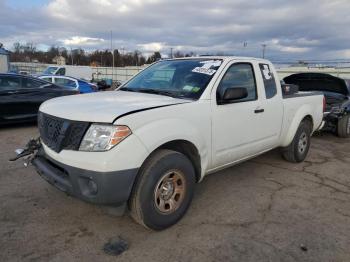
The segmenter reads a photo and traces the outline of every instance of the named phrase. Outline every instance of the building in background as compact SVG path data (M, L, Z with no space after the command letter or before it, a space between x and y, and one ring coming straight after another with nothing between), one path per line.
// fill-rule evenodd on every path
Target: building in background
M52 62L57 64L58 65L66 65L66 61L65 57L61 56L55 56L52 61Z
M0 49L0 73L5 73L9 71L9 52L3 48L1 46Z

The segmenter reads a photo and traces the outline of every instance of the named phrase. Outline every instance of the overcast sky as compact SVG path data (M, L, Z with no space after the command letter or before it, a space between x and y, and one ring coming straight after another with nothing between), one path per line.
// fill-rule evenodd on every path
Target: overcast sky
M45 49L53 44L70 48L101 49L110 48L110 31L113 30L114 48L131 51L137 49L145 53L159 51L166 56L170 51L170 47L183 52L193 51L199 54L215 53L256 56L261 56L263 43L267 45L266 54L267 58L278 60L305 59L350 59L350 0L220 0L216 1L208 0L89 0L0 0L0 40L8 50L12 48L14 42L33 42L38 48Z

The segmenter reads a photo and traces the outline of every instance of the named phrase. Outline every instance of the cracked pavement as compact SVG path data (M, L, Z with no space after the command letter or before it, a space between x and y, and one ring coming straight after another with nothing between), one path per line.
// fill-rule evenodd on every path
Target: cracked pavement
M198 261L350 261L350 139L340 139L331 134L318 134L313 138L309 155L304 163L296 164L285 162L276 149L259 157L207 177L197 187L192 204L186 215L178 224L167 230L160 232L153 232L143 228L126 215L122 217L113 216L103 208L85 203L67 196L55 189L39 177L32 167L24 168L22 162L11 163L6 160L13 155L13 150L24 145L29 138L37 136L36 126L22 125L23 126L1 127L0 132L0 261ZM118 257L108 256L101 249L110 238L120 236L128 241L130 248Z

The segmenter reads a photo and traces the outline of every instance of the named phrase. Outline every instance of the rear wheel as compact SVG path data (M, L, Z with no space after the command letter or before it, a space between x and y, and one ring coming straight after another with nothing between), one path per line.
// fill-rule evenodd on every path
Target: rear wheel
M129 201L129 207L131 215L135 221L143 225L148 228L156 230L161 230L171 226L180 220L186 212L191 202L195 183L195 172L192 164L186 156L178 152L170 150L158 150L152 155L142 167L131 197Z
M344 116L340 119L338 120L337 131L338 136L342 138L349 138L350 136L350 115L345 115L347 116Z
M306 157L309 150L312 130L312 125L310 121L309 120L305 120L300 123L300 124L296 133L290 145L284 148L282 148L282 155L284 159L290 162L298 163L304 161Z

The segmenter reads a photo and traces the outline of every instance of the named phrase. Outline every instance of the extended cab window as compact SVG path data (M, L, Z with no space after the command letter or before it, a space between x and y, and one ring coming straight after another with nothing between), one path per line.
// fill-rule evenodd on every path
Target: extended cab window
M269 65L267 64L259 64L259 65L263 80L265 89L266 99L269 99L273 97L277 94L277 88L275 78L273 73L271 70Z
M237 64L233 64L226 72L224 76L221 81L217 90L217 97L223 97L224 94L227 88L247 88L248 97L234 101L239 102L252 101L257 99L256 83L255 78L253 66L249 63L239 63Z

